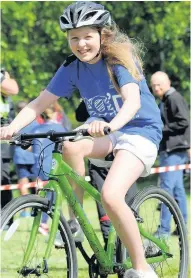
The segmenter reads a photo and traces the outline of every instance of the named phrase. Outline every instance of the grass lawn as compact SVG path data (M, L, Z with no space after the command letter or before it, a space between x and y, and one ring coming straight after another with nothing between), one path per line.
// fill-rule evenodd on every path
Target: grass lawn
M103 242L98 220L96 207L95 202L88 197L86 197L84 203L84 207L87 215L90 221L98 235L99 239L100 238L101 242ZM79 271L78 278L87 278L89 277L88 272L88 268L87 264L79 251L77 252L78 258L78 267ZM46 276L44 277L59 278L65 278L62 273L61 271L55 270L55 272L50 276ZM58 262L61 257L61 251L59 251L56 254L57 250L54 250L53 253L56 259L55 262L55 266L56 268ZM89 256L93 255L93 253L86 239L84 245ZM64 203L63 208L64 214L66 218L67 220L68 218L68 212L67 208L66 203ZM14 251L15 249L15 254L13 254L13 258L12 263L14 266L14 261L17 260L17 248L15 244ZM11 276L7 276L7 274L2 272L1 275L2 278L10 278L19 277L17 276ZM190 205L190 196L188 193L187 197L188 205ZM190 208L189 211L189 218L188 216L189 222L189 228L190 226ZM117 278L117 275L113 275L110 277ZM190 241L190 231L189 233L189 243ZM168 278L173 278L172 276L168 276ZM10 257L10 253L6 254ZM8 249L7 252L11 252ZM17 192L14 193L17 194Z

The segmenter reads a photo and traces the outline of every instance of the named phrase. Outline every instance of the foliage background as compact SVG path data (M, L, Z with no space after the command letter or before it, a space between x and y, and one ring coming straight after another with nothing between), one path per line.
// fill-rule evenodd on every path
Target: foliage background
M2 19L1 42L1 64L15 77L19 84L20 90L19 95L14 98L15 102L21 99L27 100L36 97L39 93L47 84L57 69L62 63L67 55L70 54L65 33L61 32L58 22L58 18L66 6L72 2L64 1L14 1L8 2L2 1ZM114 19L121 29L125 30L131 38L135 38L144 45L145 54L143 58L146 78L149 81L151 74L158 70L166 71L169 75L172 81L172 85L176 87L185 97L189 103L189 83L190 79L189 60L190 38L189 21L190 5L189 1L131 1L100 1L112 14ZM76 95L69 101L62 101L65 109L71 114L78 100Z

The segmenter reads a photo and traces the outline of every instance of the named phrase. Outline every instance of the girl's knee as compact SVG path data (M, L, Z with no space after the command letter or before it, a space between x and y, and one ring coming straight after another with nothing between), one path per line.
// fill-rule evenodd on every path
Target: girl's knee
M81 153L82 153L82 148L75 142L70 142L66 141L68 142L64 142L63 150L63 154L64 156L73 155L77 155Z
M102 203L105 209L112 210L117 210L119 202L122 202L123 200L122 196L117 196L119 195L112 192L108 192L108 189L107 191L103 189L101 195L101 197Z

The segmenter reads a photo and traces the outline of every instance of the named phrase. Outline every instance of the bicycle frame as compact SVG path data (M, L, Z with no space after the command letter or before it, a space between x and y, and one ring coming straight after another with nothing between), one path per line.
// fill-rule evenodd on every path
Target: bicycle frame
M47 189L52 190L56 193L56 199L55 203L52 223L48 242L44 257L44 264L46 270L46 262L49 258L58 227L62 202L64 195L68 203L80 224L83 231L99 263L103 273L114 273L114 266L119 265L119 264L113 262L114 252L116 237L117 236L112 224L109 233L107 250L105 251L100 242L82 207L79 201L74 193L70 184L67 178L70 178L80 186L97 202L101 203L100 193L89 183L82 177L77 174L67 163L63 161L61 153L53 151L52 168L50 174L50 180L44 187L45 190ZM150 264L164 261L167 257L168 248L165 242L160 240L143 230L140 224L138 224L141 235L155 243L162 251L161 255L156 257L148 258L147 261ZM34 220L28 244L23 261L22 266L24 266L28 259L32 250L38 230L39 224L40 226L41 213L38 212ZM129 257L124 263L120 265L126 269L130 268L132 265ZM45 192L44 190L40 192L40 196L45 197Z

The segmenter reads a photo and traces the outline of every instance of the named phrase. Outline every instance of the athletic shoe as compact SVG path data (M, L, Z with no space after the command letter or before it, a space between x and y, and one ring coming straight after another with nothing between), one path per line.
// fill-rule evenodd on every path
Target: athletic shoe
M60 232L59 231L56 233L56 237L54 241L54 244L56 248L64 248L64 243L61 236Z
M11 218L8 223L4 226L3 230L6 231L8 230L13 223L13 221L14 223L13 218Z
M12 225L6 224L3 229L3 231L7 231L10 227Z
M158 230L153 234L156 238L166 240L168 240L170 235L169 233L163 233L162 231Z
M82 230L79 224L76 220L69 220L68 223L70 227L73 237L75 242L83 242L84 240L84 235ZM64 243L61 236L59 230L56 235L56 237L54 243L55 247L59 248L63 248L64 247Z
M44 225L42 224L44 223L41 223L38 230L39 232L40 233L45 236L47 236L49 232L49 228Z
M76 243L77 242L83 242L84 240L84 234L79 224L76 220L69 220L68 223L72 233L73 237Z
M158 238L161 239L167 240L169 238L170 234L170 233L165 232L160 225L159 225L156 231L153 235Z
M149 270L146 272L142 271L138 271L134 269L127 270L124 275L124 278L158 278L158 277L152 268L149 265Z

